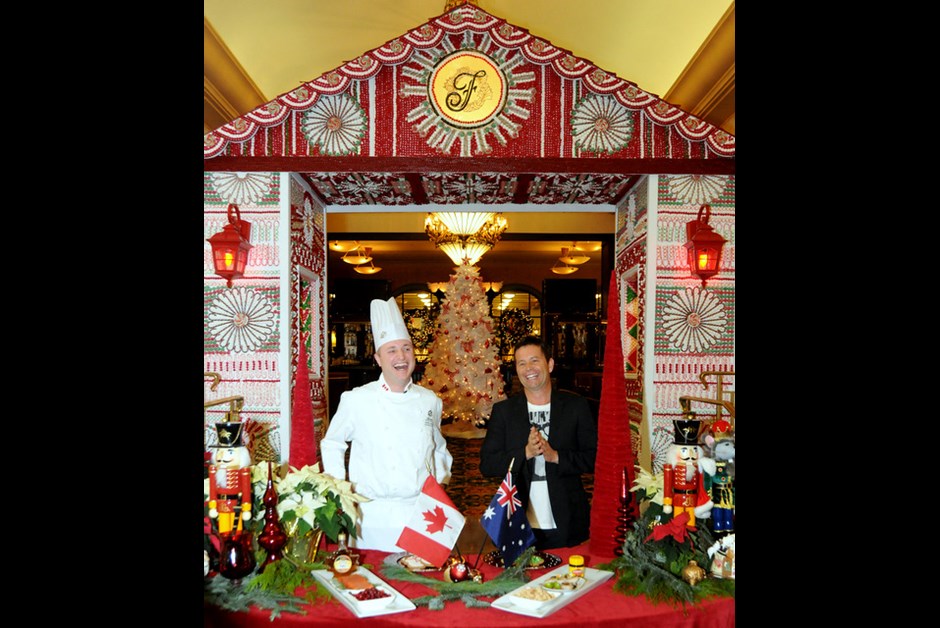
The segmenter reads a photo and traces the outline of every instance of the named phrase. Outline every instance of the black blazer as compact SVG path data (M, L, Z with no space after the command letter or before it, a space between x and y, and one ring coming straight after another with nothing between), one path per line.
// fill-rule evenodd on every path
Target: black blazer
M553 389L551 395L551 408L549 428L549 443L559 454L558 464L546 463L546 475L549 497L558 532L567 542L566 547L578 545L589 538L590 518L590 503L580 475L594 472L597 443L597 427L587 401L578 395ZM524 392L494 404L481 450L480 471L485 477L504 478L514 457L512 470L514 483L518 488L523 510L528 506L529 483L533 474L534 459L525 460L525 448L530 428L526 397Z

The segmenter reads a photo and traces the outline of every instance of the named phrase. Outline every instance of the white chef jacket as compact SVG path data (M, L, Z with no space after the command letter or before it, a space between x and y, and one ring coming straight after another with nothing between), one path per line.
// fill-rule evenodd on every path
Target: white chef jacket
M404 527L411 518L415 504L429 469L440 484L449 483L453 458L440 431L442 400L431 391L411 382L402 393L391 392L381 374L377 380L343 393L336 412L320 445L324 472L341 479L345 478L345 456L348 441L352 443L349 462L349 480L356 492L373 500L359 503L360 517L357 523L357 539L353 541L355 547L392 552L402 551L396 543Z

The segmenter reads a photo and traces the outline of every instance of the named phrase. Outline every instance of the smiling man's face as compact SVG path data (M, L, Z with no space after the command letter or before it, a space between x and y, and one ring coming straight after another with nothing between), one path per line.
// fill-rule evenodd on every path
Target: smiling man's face
M515 362L517 374L521 383L526 390L533 392L542 391L546 386L551 387L550 374L554 365L553 359L546 359L540 347L536 345L525 345L515 350Z
M402 392L411 379L412 374L416 366L413 345L411 339L403 339L388 342L382 345L375 354L375 360L381 368L385 381L394 392Z

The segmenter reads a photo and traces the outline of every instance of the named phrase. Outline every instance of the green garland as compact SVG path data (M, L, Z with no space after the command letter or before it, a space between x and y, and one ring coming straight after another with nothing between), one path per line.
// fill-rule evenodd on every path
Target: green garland
M321 590L311 572L315 569L322 569L326 566L321 562L306 563L298 564L286 557L267 566L262 571L253 573L238 581L230 580L219 575L205 580L204 589L204 601L229 611L247 612L251 606L270 610L272 622L282 612L287 612L306 615L306 611L298 605L303 603L312 604L319 598L334 599L329 592ZM256 558L258 565L262 564L267 555L265 551L257 551ZM306 590L304 597L298 597L294 593L299 586Z
M625 554L604 565L597 565L599 569L611 570L618 574L614 582L614 590L627 595L644 596L655 604L669 603L675 606L695 603L706 598L718 596L734 596L734 580L708 577L691 586L681 578L681 571L692 559L707 572L710 564L707 549L715 542L706 525L702 524L681 543L668 536L659 541L652 539L645 541L655 524L668 523L672 517L663 513L661 505L647 501L646 509L640 519L634 523L634 529L627 533L623 548ZM639 489L636 496L641 502L645 500L645 490Z
M391 557L387 558L381 569L384 576L390 579L422 584L437 591L437 595L424 596L411 600L416 606L426 606L431 610L443 610L446 601L461 600L469 608L481 608L490 606L490 602L477 599L481 597L499 597L529 582L529 578L524 568L536 550L534 545L523 552L512 566L490 581L479 583L471 581L453 582L431 578L412 572L401 566Z

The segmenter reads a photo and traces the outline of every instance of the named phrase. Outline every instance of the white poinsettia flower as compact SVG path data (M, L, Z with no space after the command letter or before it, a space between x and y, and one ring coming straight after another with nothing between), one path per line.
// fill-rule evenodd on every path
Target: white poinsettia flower
M630 490L632 492L642 489L645 494L645 498L658 505L663 505L663 479L662 475L656 474L651 474L644 469L638 468L633 485Z
M314 510L321 508L327 504L327 501L325 497L317 493L313 493L307 492L302 495L302 504Z
M297 471L305 477L308 477L320 475L320 465L319 461L313 465L306 465Z
M663 505L663 498L664 496L663 491L659 491L655 493L650 498L651 503L657 504L661 506Z
M632 492L641 489L645 491L647 498L649 498L656 493L662 492L663 488L663 476L656 474L651 474L644 469L639 468L635 477L634 486L629 490Z
M306 480L297 473L290 473L277 484L277 490L280 495L284 496L298 491L298 486Z
M289 496L277 505L278 514L282 518L287 518L288 513L297 519L306 521L311 528L315 527L315 513L313 508L308 505L303 503L303 498L298 496Z
M268 478L268 469L266 463L260 463L250 467L251 471L251 480L253 485L259 483L266 485ZM276 472L271 474L276 477Z

